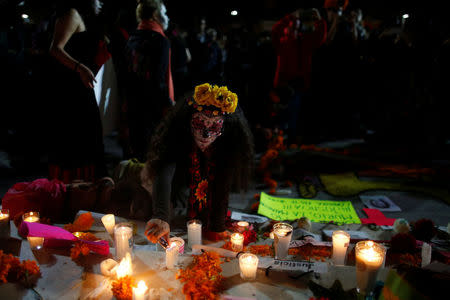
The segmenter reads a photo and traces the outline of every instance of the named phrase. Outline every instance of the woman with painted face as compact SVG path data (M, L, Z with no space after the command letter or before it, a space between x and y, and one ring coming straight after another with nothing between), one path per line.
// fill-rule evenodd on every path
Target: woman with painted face
M238 96L224 87L212 86L206 83L196 87L193 98L186 101L180 101L160 124L152 137L150 151L147 158L146 170L153 183L153 218L147 223L146 234L149 241L156 242L161 236L167 239L170 231L169 222L175 223L178 211L183 225L189 219L201 219L207 239L217 239L225 230L225 220L227 215L229 192L247 187L252 168L253 154L253 138L244 115L238 104Z
M53 95L50 99L49 114L50 129L53 135L50 139L49 156L49 178L57 178L67 183L77 179L91 181L107 175L104 159L103 133L100 115L93 88L96 74L104 61L99 60L99 55L105 53L100 51L105 39L102 28L98 24L98 17L102 4L99 0L65 0L58 2L55 17L53 39L49 50L50 58L50 66L53 75L50 82Z
M130 35L126 48L128 64L128 75L123 77L126 81L124 85L127 104L127 116L129 132L130 156L144 162L148 147L148 143L154 129L168 109L175 104L174 91L170 66L170 43L164 32L168 27L169 21L164 4L159 0L139 0L136 11L138 23L137 30Z

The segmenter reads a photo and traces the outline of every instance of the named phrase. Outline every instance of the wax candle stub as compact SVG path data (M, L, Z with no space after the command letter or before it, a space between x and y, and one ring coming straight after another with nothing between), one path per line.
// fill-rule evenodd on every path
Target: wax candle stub
M259 260L257 256L253 254L249 253L244 253L239 256L239 260L240 274L241 278L245 280L253 280L256 278L256 274Z
M170 246L166 249L166 265L167 269L173 269L176 263L177 263L179 252L179 244L175 242L171 242Z
M239 221L237 224L237 231L241 233L245 231L249 228L249 223L245 221Z
M110 235L111 235L114 233L115 221L115 216L112 214L107 214L102 217L101 220L105 228Z
M286 258L288 254L289 246L291 240L293 228L290 224L286 223L276 223L273 227L274 239L275 257L278 259L282 259Z
M39 212L29 212L22 215L23 222L24 221L29 222L39 222L40 219Z
M356 244L355 248L356 264L356 268L357 290L360 294L367 296L371 296L373 292L379 271L382 267L385 258L386 252L386 248L379 244L372 241L361 241Z
M341 230L333 231L332 238L333 249L332 256L332 260L335 265L345 265L345 261L350 240L350 235L346 232Z
M192 245L198 244L202 244L202 225L201 221L197 220L191 220L187 222L188 234L188 244L192 249Z

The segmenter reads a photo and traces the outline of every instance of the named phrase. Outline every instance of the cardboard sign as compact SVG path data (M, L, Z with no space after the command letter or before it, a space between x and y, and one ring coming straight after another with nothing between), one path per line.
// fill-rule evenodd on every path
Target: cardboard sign
M305 199L273 197L263 192L261 192L260 203L258 210L258 214L266 216L274 220L295 220L304 217L308 217L311 221L324 223L332 221L338 224L361 224L361 222L357 215L351 202L349 201L314 200Z

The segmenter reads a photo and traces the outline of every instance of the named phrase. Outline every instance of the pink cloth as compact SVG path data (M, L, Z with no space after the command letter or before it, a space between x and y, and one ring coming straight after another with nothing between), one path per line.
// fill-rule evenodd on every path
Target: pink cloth
M68 231L62 228L44 224L27 222L23 221L19 229L20 236L42 237L46 240L45 246L50 247L67 247L76 241L80 241L88 246L90 250L101 255L109 255L109 246L108 242L103 240L99 241L89 241L83 240L78 238Z

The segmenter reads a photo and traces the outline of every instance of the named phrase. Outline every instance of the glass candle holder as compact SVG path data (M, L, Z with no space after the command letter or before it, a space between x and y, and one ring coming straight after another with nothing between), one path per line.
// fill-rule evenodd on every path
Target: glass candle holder
M233 233L230 238L231 243L233 251L238 252L243 250L244 236L243 234L239 233Z
M114 239L116 251L116 258L118 262L123 259L128 252L132 258L133 252L133 247L134 243L133 234L133 227L131 223L126 222L115 225L114 230Z
M22 216L22 220L28 222L32 223L33 222L38 222L40 221L40 217L39 212L35 212L31 211L31 212L24 213Z
M332 251L332 260L335 266L336 265L345 265L345 261L348 247L349 245L350 240L350 236L351 235L346 232L341 230L337 230L332 233L332 242L333 246Z
M274 238L275 258L278 259L282 259L286 258L288 254L289 246L291 240L293 228L290 224L286 223L276 223L273 227Z
M188 244L192 249L192 245L198 244L202 244L202 224L200 220L199 220L194 219L187 222L188 236Z
M357 243L355 247L356 265L357 292L367 297L372 295L375 286L378 273L382 266L385 258L386 252L386 248L379 244L372 241L362 241Z
M253 254L249 253L244 253L239 256L239 260L240 274L241 278L245 280L253 280L256 278L256 274L259 260L257 256Z
M237 230L240 234L241 233L245 231L249 228L249 222L245 221L240 221L238 222L237 223Z
M34 250L38 250L42 248L43 247L44 239L43 237L27 237L27 239L29 243L31 249Z
M0 211L0 237L9 237L10 235L10 217L9 210L7 209L2 208Z

